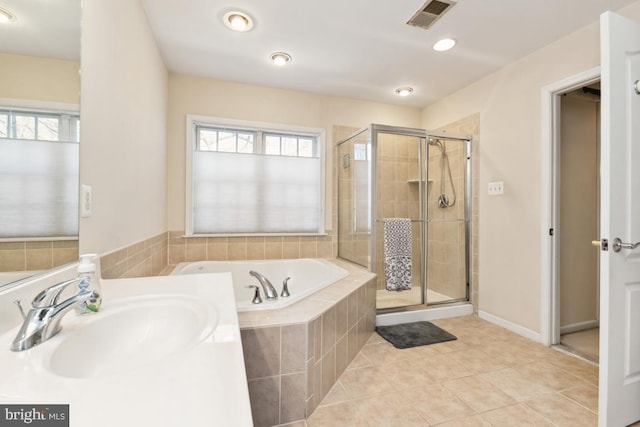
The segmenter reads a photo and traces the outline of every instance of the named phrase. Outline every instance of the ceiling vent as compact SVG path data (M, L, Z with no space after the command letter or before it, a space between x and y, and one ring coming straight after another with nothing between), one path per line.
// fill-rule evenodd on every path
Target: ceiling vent
M455 5L455 2L451 0L428 0L407 22L408 25L416 26L421 28L428 29L441 17Z

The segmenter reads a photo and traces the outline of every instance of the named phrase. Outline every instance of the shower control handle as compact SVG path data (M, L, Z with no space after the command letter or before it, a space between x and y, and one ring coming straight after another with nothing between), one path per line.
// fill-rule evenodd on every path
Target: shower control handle
M255 288L255 292L252 301L253 304L259 304L263 302L260 292L260 287L256 285L249 285L244 287L249 288Z
M614 252L618 252L622 249L628 249L632 250L637 248L640 247L640 242L634 243L625 243L619 238L615 238L613 242L613 250Z

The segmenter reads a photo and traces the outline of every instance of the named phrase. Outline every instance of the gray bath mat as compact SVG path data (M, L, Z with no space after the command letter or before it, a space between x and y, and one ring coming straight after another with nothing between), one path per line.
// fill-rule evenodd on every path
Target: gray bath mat
M402 349L438 343L457 339L455 336L433 324L426 321L415 322L388 326L380 326L376 327L376 331L386 340L392 344L396 348Z

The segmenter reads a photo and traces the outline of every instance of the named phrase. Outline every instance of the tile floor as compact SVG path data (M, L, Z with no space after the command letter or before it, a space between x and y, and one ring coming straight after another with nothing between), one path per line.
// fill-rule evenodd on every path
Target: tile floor
M593 328L587 330L561 335L561 344L568 348L568 350L584 357L592 361L598 361L599 357L599 328Z
M395 349L375 333L309 419L305 422L293 423L289 427L316 427L320 426L361 427L387 426L392 427L417 426L575 426L584 427L597 425L598 371L597 366L572 356L533 342L474 316L432 321L437 325L456 335L459 340L402 350Z

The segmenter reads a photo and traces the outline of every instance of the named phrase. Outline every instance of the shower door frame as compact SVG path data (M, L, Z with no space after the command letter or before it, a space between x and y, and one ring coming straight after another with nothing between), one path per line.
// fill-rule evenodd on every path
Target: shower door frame
M438 306L469 302L471 297L470 286L471 271L470 264L470 252L471 218L470 203L472 195L471 152L472 136L436 131L376 124L372 124L354 133L356 135L368 128L371 146L371 161L369 165L371 211L370 216L371 231L369 271L378 274L376 266L378 258L376 224L384 218L377 218L377 187L376 172L378 156L378 134L393 134L419 138L419 150L418 157L419 171L418 175L419 197L420 247L421 303L395 307L383 308L377 308L377 313L389 313L424 309L428 307ZM428 227L429 221L426 200L428 173L428 146L427 142L430 137L446 140L457 140L464 143L465 168L464 215L465 239L465 297L438 302L429 302L427 298L428 282Z

